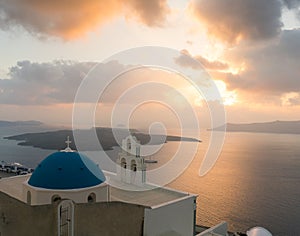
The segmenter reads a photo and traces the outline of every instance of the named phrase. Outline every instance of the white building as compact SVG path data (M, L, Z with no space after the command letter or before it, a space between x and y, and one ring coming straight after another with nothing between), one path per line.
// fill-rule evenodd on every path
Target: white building
M111 186L106 183L106 177L102 171L96 164L83 154L73 151L69 147L69 141L67 141L67 148L59 152L55 152L44 159L37 167L32 175L18 176L0 179L0 235L18 236L23 235L64 236L97 235L123 235L172 236L176 235L189 236L195 236L196 195L160 187L145 191L129 191ZM146 183L146 166L144 162L144 158L140 156L140 144L134 137L130 136L123 141L124 150L118 157L117 176L110 175L111 181L121 181L123 185L135 185L137 189L151 184Z

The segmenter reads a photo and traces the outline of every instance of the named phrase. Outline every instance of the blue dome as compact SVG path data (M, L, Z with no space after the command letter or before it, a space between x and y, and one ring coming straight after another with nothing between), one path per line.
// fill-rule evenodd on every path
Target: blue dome
M101 184L105 181L105 177L103 173L99 167L91 160L86 156L77 152L55 152L43 160L34 171L28 182L29 185L36 187L50 189L73 189L84 188L93 186Z

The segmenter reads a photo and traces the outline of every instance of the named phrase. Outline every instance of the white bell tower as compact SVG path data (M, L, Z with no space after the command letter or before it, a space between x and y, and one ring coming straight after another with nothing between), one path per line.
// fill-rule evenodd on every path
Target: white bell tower
M122 181L130 184L141 185L146 182L146 166L145 162L144 157L140 156L140 143L134 136L130 135L122 141L122 150L119 154L119 156L117 160L117 173L118 179Z

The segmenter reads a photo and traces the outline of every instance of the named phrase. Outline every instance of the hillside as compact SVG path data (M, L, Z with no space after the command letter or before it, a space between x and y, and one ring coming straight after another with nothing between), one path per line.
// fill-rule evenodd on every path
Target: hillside
M276 121L272 122L258 123L243 124L239 124L227 123L226 126L226 131L229 132L251 132L266 133L270 133L291 134L300 134L300 121ZM217 127L212 130L222 130L223 127Z
M30 120L32 121L8 121L0 120L0 127L5 127L22 126L39 126L43 124L42 122L38 121Z

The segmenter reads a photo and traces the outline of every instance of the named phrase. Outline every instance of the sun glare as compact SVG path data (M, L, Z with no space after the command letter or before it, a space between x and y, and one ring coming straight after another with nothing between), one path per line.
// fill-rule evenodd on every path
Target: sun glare
M226 84L223 81L219 80L215 80L215 83L217 87L218 88L220 93L223 100L223 104L229 106L233 105L237 103L237 95L235 91L228 91L227 88Z
M244 62L240 63L239 65L233 66L232 65L228 68L227 72L228 72L234 75L240 74L242 72L246 70L246 63Z

